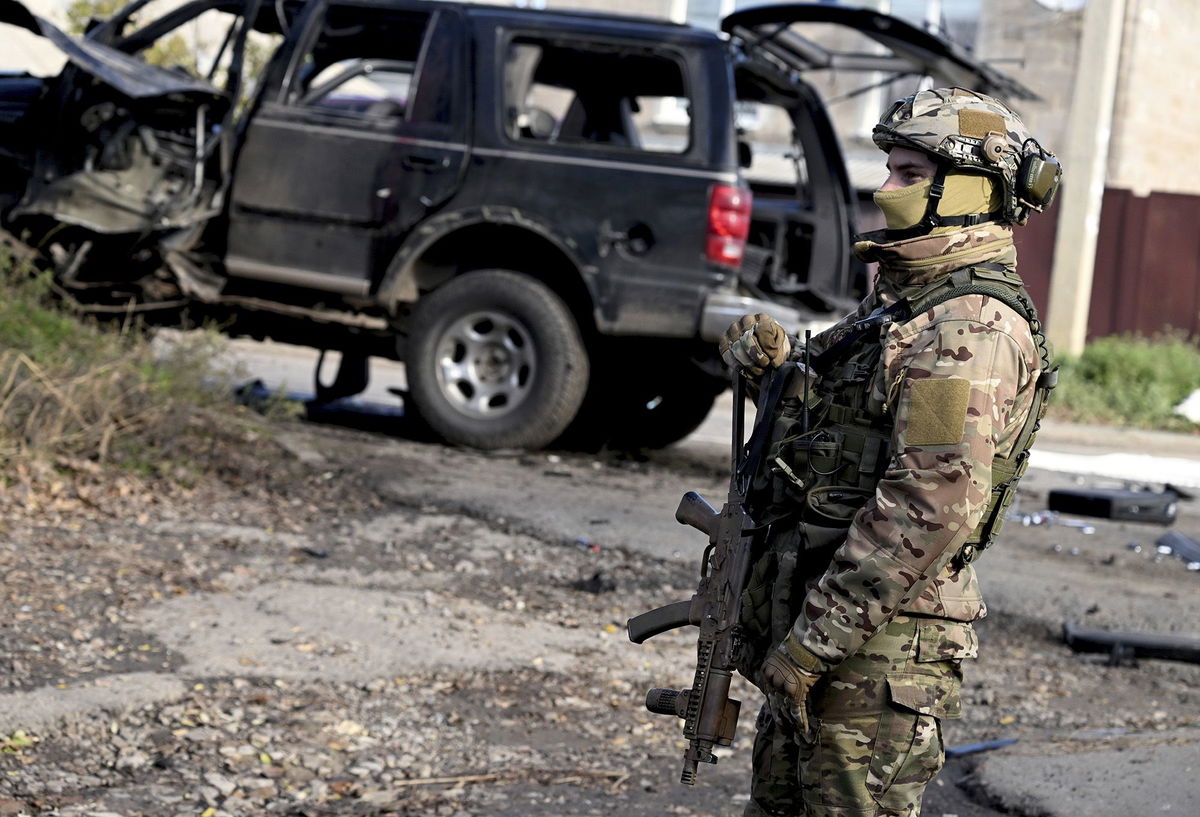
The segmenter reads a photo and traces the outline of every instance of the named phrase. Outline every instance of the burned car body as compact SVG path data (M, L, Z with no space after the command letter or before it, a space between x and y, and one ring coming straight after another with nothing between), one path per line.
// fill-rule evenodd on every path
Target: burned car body
M795 328L826 325L864 293L863 267L848 253L856 206L836 134L821 98L803 78L810 72L859 70L941 78L1016 97L1027 92L952 46L885 15L807 3L743 10L725 20L726 35L648 19L408 0L242 2L194 0L155 18L140 0L77 40L4 0L0 20L42 34L67 54L69 66L55 79L0 78L0 225L46 251L64 288L91 309L219 316L229 331L342 351L343 372L325 398L363 389L366 355L387 355L407 362L411 403L437 432L453 442L486 447L540 446L567 435L611 444L656 446L681 438L700 422L727 380L711 343L730 321L745 312L770 311ZM226 25L204 73L149 65L140 57L182 24L215 13ZM737 112L749 105L773 111L784 135L783 178L756 178ZM870 37L880 51L846 55L820 47L802 33L812 23L849 27ZM654 374L623 371L618 363L631 347L660 361ZM265 36L272 40L252 88L245 78L252 45Z

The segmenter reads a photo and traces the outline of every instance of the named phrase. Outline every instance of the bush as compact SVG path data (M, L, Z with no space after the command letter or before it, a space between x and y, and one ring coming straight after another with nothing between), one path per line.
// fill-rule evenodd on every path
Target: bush
M154 471L183 462L200 465L196 452L214 451L220 440L248 431L248 421L233 403L227 383L222 383L214 364L223 340L213 333L191 333L170 344L156 347L148 335L131 322L103 324L71 312L52 297L50 280L0 246L0 462L17 458L44 460L66 459L134 465Z
M1053 395L1050 412L1052 418L1080 422L1111 424L1173 430L1197 430L1198 426L1173 412L1174 408L1200 386L1200 347L1183 335L1169 334L1150 339L1129 335L1111 336L1092 341L1079 357L1061 359L1062 368L1059 385Z

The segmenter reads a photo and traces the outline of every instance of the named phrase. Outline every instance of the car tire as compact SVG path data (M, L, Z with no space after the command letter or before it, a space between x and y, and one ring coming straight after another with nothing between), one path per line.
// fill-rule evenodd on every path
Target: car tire
M545 285L531 277L505 270L482 270L460 275L418 300L412 315L405 357L410 396L420 417L441 437L451 443L483 449L543 447L560 435L578 412L588 385L589 361L576 319L561 298Z
M708 416L721 389L706 378L681 376L633 384L620 412L621 418L607 444L609 448L628 450L663 448L685 438L698 428Z
M575 420L558 442L562 447L592 452L604 449L632 451L665 447L688 436L707 418L717 397L725 389L725 382L707 375L688 359L657 367L651 372L641 372L620 364L631 353L627 345L605 351L595 350L593 356L593 383Z

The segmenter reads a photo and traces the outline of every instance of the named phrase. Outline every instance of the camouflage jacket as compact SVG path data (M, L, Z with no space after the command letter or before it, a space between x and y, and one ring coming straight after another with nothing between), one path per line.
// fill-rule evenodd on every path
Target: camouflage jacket
M806 596L787 640L833 665L841 662L897 614L907 613L968 622L984 617L986 610L972 565L958 569L951 562L980 519L989 497L992 456L1010 452L1030 410L1041 361L1027 322L1007 305L980 294L952 299L903 323L893 323L881 330L882 356L872 381L870 402L892 422L892 456L871 500L855 515L847 535L823 573L808 583ZM958 268L987 261L1014 270L1016 259L1009 229L993 226L900 243L905 245L941 242L940 264L909 263L882 253L881 273L875 292L868 296L854 314L812 340L815 351L833 344L849 323L910 294ZM872 248L855 247L871 261Z

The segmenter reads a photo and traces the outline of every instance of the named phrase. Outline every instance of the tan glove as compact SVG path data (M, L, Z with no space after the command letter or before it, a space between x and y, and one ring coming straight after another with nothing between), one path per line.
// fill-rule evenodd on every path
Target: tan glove
M777 693L785 699L793 722L797 725L802 736L809 741L815 740L815 731L809 715L809 696L812 689L822 678L823 670L817 669L826 666L818 658L812 657L813 668L809 669L798 664L786 646L781 644L767 659L763 665L762 676L768 688L767 693Z
M774 319L764 313L745 315L730 325L719 343L719 351L726 364L753 377L761 376L767 368L778 368L786 361L791 350L791 343L783 327Z

